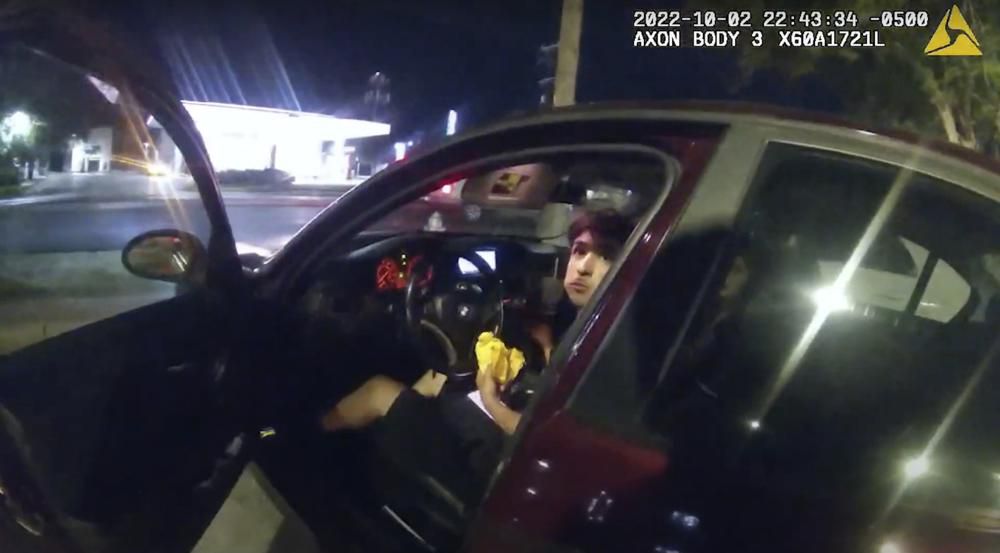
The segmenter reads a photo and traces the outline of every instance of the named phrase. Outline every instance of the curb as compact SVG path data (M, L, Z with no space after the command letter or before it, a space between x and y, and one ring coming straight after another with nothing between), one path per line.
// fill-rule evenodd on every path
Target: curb
M63 201L81 197L76 194L70 193L58 193L51 194L0 199L0 207L40 204Z

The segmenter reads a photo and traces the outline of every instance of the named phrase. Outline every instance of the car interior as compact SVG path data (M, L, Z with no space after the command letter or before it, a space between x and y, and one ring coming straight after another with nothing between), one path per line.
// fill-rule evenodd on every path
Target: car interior
M576 215L584 211L613 208L636 224L662 199L669 173L660 159L633 155L588 153L552 155L508 164L492 163L463 176L432 183L433 191L388 213L345 243L334 246L294 290L296 315L302 320L300 370L305 374L296 415L265 442L260 464L278 490L331 550L360 542L368 550L449 549L455 547L477 507L427 474L412 474L381 453L367 431L321 434L316 423L319 414L373 375L380 374L411 384L430 368L449 376L440 394L468 394L475 389L475 341L481 331L496 331L506 344L524 351L526 367L502 396L507 405L520 411L531 399L546 361L543 346L525 329L544 324L559 334L572 320L575 312L563 295L561 279L568 254L567 227ZM337 512L352 524L334 527Z

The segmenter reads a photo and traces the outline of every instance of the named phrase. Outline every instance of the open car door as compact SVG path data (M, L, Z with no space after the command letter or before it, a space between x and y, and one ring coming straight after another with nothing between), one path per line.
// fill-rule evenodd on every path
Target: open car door
M232 321L248 320L242 271L209 160L190 119L168 83L130 69L156 67L155 62L134 63L135 49L116 46L107 32L63 15L7 12L0 24L4 69L20 73L4 80L5 99L20 94L28 130L22 137L18 171L47 168L48 178L31 188L53 188L53 194L27 195L0 208L6 218L0 240L0 421L0 551L137 552L190 550L221 505L242 469L253 437L234 407L240 405L232 367L235 336L246 336ZM69 127L83 132L58 134ZM53 145L69 144L62 153Z

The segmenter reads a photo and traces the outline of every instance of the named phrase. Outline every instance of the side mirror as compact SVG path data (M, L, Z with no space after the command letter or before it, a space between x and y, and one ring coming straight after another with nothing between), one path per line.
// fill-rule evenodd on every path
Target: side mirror
M143 233L129 241L122 252L122 263L129 272L142 278L178 283L195 281L205 263L207 255L205 248L197 237L187 232L171 229L162 229Z

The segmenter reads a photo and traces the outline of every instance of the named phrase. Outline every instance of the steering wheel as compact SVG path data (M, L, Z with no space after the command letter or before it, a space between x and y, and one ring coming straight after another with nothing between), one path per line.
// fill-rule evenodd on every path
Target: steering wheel
M444 351L447 367L442 372L452 381L458 382L474 378L477 370L474 348L480 333L486 331L498 333L503 321L503 284L495 272L478 254L467 255L441 254L424 256L412 266L405 290L405 305L406 325L417 344L426 365L432 367L440 362L438 352ZM425 277L428 266L456 266L459 259L466 259L478 270L478 274L452 279L442 278L442 272L434 271L429 279Z

